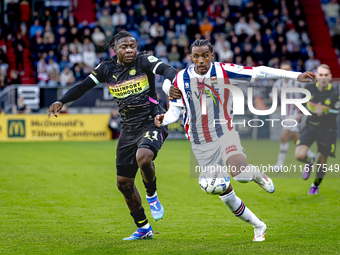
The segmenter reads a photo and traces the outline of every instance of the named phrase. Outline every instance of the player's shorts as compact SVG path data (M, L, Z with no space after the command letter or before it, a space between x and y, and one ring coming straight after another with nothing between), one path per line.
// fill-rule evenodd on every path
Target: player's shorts
M161 148L165 139L168 135L167 127L162 126L158 127L152 123L141 130L135 133L127 132L122 131L120 134L117 147L116 155L116 159L117 175L125 177L134 178L136 174L138 169L138 165L136 159L136 153L139 148L146 148L151 150L154 154L153 161L156 157L158 152Z
M289 132L297 132L301 131L299 129L299 122L298 124L295 120L294 122L295 119L296 121L297 115L289 115L291 116L286 116L280 121L283 121L284 120L283 124L285 125L281 128L291 131Z
M317 130L313 127L312 127L308 125L306 126L305 126L300 135L300 137L296 144L297 144L297 146L301 145L305 145L309 147L316 141L317 142L318 150L322 155L327 156L335 157L335 153L336 145L337 134L336 130L322 131Z
M229 157L240 154L246 156L243 148L241 144L238 132L233 129L225 135L224 135L217 140L208 143L198 144L192 143L192 150L197 160L200 167L202 168L208 166L214 166L217 164L225 167L227 161Z

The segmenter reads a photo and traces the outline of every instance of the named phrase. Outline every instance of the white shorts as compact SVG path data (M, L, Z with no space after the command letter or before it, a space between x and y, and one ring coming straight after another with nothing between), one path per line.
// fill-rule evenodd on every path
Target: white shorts
M286 126L282 126L282 128L290 131L291 132L299 132L299 123L298 123L295 121L288 121L291 120L296 120L297 116L298 115L291 115L289 116L284 116L286 117L281 119L283 120L281 121L286 120L282 123ZM296 125L294 128L295 123Z
M233 129L226 134L219 138L218 140L207 143L200 144L196 144L192 143L192 150L197 160L200 167L220 165L225 166L228 159L231 156L240 154L246 156L243 148L241 144L238 132Z

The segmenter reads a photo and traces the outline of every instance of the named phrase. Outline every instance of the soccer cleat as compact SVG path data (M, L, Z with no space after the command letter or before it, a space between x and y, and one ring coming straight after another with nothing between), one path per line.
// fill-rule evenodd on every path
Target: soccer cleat
M155 192L155 194L151 197L146 196L148 204L149 204L151 212L153 217L156 221L162 219L164 214L164 209L159 200L157 194L157 192Z
M254 236L253 241L260 242L265 240L265 233L267 229L266 226L266 224L262 222L263 224L263 225L256 227L254 227Z
M137 227L137 231L133 233L130 237L125 238L122 240L135 240L148 239L152 239L154 235L153 228L152 230L151 225L148 229L138 228Z
M307 180L309 177L311 173L311 170L314 164L315 158L316 157L312 157L310 163L305 165L302 175L303 180Z
M262 177L260 178L255 178L254 181L256 183L262 188L269 193L273 193L275 190L275 186L272 180L266 175L261 172L257 173Z
M319 190L319 186L315 186L314 183L313 183L310 188L309 193L308 191L308 195L318 195Z

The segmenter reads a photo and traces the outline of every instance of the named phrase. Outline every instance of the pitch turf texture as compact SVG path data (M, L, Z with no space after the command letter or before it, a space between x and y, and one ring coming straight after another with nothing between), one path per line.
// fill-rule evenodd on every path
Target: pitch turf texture
M324 179L318 196L308 196L307 192L312 180L274 178L276 193L268 194L253 183L241 184L231 180L237 194L253 212L267 224L266 242L258 243L253 242L253 227L236 218L226 207L217 196L207 195L200 189L197 179L190 178L189 165L189 141L166 141L156 161L159 198L165 209L164 219L157 222L153 220L145 198L145 191L138 173L136 184L141 194L146 213L156 234L153 240L131 241L121 241L125 237L131 235L136 229L123 198L116 186L115 155L116 141L105 142L54 142L0 143L0 254L243 254L258 253L275 254L301 253L310 254L339 254L340 240L339 212L340 206L340 178ZM242 143L247 153L248 161L256 165L276 162L279 143L272 141L254 141L244 140ZM298 164L294 157L294 147L291 143L286 163ZM339 163L340 154L338 149L336 159L330 159L328 163Z

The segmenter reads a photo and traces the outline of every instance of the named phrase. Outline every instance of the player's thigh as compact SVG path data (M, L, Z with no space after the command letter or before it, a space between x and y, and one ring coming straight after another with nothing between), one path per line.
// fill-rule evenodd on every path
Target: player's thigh
M135 157L137 149L137 145L136 140L139 137L132 134L123 132L122 131L118 141L116 153L116 163L117 175L130 178L134 178L137 172L138 168L138 166L136 162L136 157Z
M318 134L317 138L318 152L320 152L322 155L327 156L335 157L336 144L337 134L335 130L333 130L329 132L323 132L319 134Z
M224 163L228 165L227 161L228 162L230 162L228 159L235 155L241 155L243 159L244 157L246 160L246 155L244 150L241 144L240 138L238 132L234 130L233 130L226 134L226 136L221 144L221 157ZM230 161L233 162L235 161Z
M151 150L154 154L153 161L157 156L158 152L161 148L164 142L168 135L168 131L166 127L162 126L158 127L153 124L145 128L141 134L140 140L138 143L138 149L143 148L145 148Z
M222 159L221 161L220 152L220 141L211 141L213 142L198 144L192 143L191 147L200 167L213 166L217 165L216 164L220 165L224 165Z

